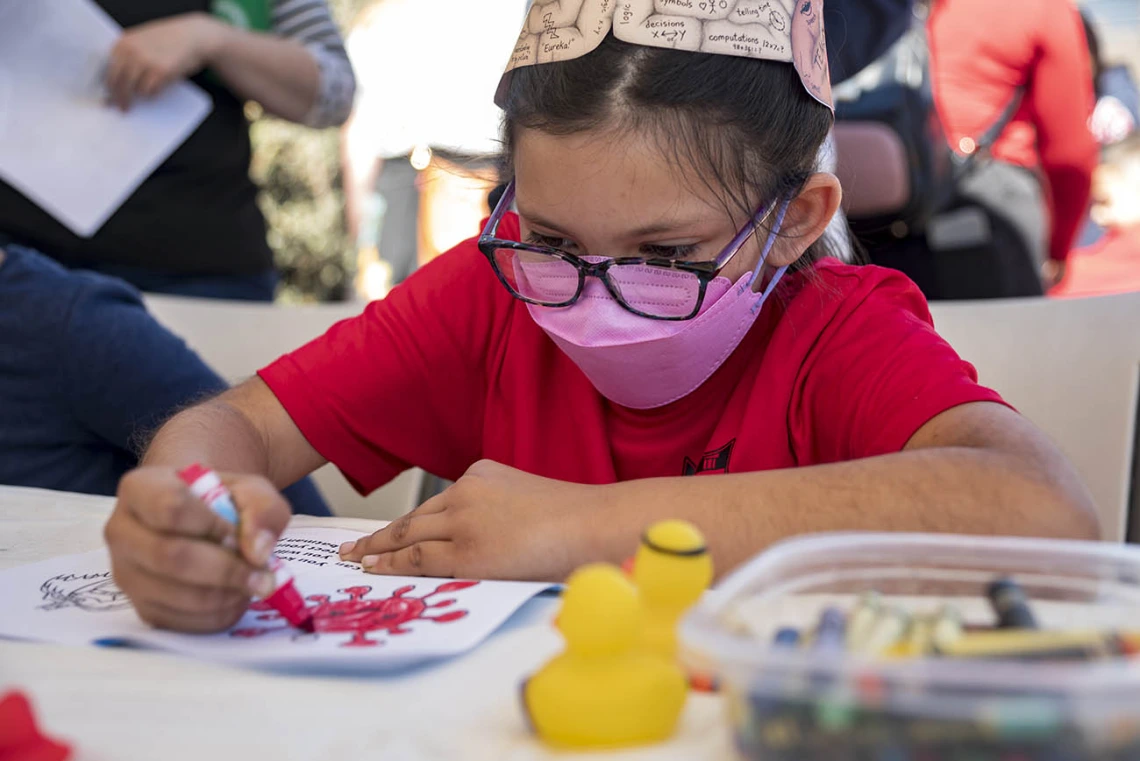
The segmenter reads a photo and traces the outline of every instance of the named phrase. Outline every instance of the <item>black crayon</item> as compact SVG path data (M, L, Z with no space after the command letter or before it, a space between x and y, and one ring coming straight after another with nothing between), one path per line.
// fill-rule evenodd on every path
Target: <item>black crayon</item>
M1037 621L1030 608L1023 589L1010 578L1002 578L994 582L988 587L987 595L998 618L998 628L1009 628L1034 629L1038 628Z

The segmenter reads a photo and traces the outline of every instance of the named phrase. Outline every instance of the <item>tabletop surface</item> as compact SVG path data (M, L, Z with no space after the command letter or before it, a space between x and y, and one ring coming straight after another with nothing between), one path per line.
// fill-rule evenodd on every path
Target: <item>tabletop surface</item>
M286 676L217 666L157 652L50 645L0 640L0 693L16 687L29 694L45 730L75 746L75 761L164 761L268 758L285 760L379 758L396 761L426 759L485 759L499 761L579 757L547 750L527 732L517 703L518 684L561 648L561 640L550 625L558 601L536 597L490 638L468 655L399 675L353 679ZM0 486L0 569L101 547L103 525L114 503L113 499ZM733 759L720 698L694 693L689 699L678 733L671 742L653 747L581 757L612 759ZM298 517L293 525L328 525L369 530L376 524L365 520Z

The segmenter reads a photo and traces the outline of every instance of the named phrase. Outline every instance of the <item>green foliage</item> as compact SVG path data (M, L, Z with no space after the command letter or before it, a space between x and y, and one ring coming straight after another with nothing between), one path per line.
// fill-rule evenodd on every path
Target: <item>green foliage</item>
M351 296L354 265L354 248L346 235L343 207L344 201L339 163L339 129L314 130L259 114L254 106L252 136L254 151L251 174L262 190L258 201L269 226L269 241L283 279L279 299L288 302L342 300ZM330 5L341 29L346 31L355 15L372 0L330 0Z

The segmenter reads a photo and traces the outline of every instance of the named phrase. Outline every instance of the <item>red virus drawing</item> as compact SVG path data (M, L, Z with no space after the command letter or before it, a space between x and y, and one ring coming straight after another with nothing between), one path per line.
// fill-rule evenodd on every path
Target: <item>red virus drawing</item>
M478 581L453 581L442 584L424 597L405 596L416 588L412 585L400 587L393 592L391 597L376 599L365 598L372 588L368 586L353 586L337 591L348 596L344 599L332 600L329 595L312 595L306 598L314 617L316 633L346 633L352 635L341 647L371 647L383 644L383 640L369 639L369 634L384 631L391 635L400 635L412 632L407 625L414 621L425 620L443 623L455 621L468 615L466 610L451 610L435 616L426 615L429 610L449 607L455 603L456 599L445 599L429 604L427 600L436 595L460 591L478 585ZM229 634L236 637L251 638L290 628L286 626L256 626L233 629ZM250 610L261 612L256 621L280 621L282 617L263 601L251 603Z

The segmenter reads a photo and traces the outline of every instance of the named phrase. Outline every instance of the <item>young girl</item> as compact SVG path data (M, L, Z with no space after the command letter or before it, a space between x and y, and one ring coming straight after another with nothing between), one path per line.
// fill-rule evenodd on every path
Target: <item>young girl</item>
M888 271L842 265L827 258L819 237L841 201L836 179L813 168L831 121L825 55L792 56L797 39L822 46L822 33L793 35L790 24L821 24L821 4L739 1L717 21L636 14L643 2L597 0L533 8L498 97L505 111L505 175L514 182L479 237L442 256L360 315L270 366L245 385L174 418L157 434L142 468L124 478L107 533L117 579L147 621L184 630L214 630L232 623L268 581L259 570L290 513L276 489L331 460L365 493L414 465L457 482L390 527L341 549L368 572L562 580L579 563L627 558L646 525L665 516L689 519L702 527L721 573L782 537L827 529L911 530L1091 537L1098 534L1088 495L1063 457L1035 428L1003 404L933 330L923 298L908 280ZM230 529L189 495L174 473L194 460L224 470L243 514L240 558L222 547ZM579 15L560 20L562 5L577 5Z

